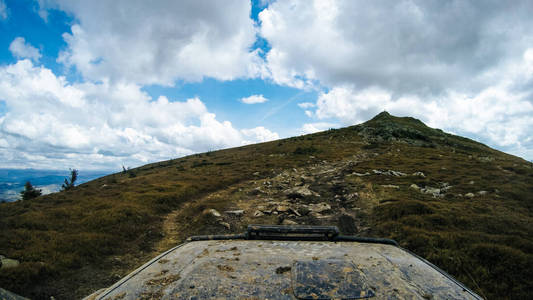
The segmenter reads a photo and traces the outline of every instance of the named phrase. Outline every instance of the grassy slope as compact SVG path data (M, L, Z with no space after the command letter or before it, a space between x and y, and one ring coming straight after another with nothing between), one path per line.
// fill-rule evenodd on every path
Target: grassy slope
M357 154L372 156L357 165L357 172L392 169L406 172L423 171L427 178L373 176L365 177L367 186L378 190L381 184L399 184L400 189L382 194L368 215L361 215L371 227L370 235L394 238L403 246L426 258L450 273L487 298L526 298L533 286L529 279L533 277L533 175L531 164L521 159L502 153L470 140L450 135L428 127L413 118L398 118L383 114L365 124L299 137L196 155L140 167L127 174L118 173L83 184L70 191L45 196L29 201L0 204L0 254L21 260L20 267L0 271L0 287L34 298L45 298L52 295L59 299L79 298L97 289L111 284L160 251L156 246L166 238L163 234L163 222L169 213L179 211L183 220L180 237L201 233L213 233L217 229L198 216L205 207L228 207L230 203L216 202L193 206L184 206L230 187L246 183L252 178L268 178L285 170L306 166L319 161L340 161ZM454 187L444 198L434 198L407 188L412 182L422 186L435 186L445 181ZM470 199L456 195L485 190L488 194ZM346 181L356 189L359 183ZM241 231L243 225L231 230Z

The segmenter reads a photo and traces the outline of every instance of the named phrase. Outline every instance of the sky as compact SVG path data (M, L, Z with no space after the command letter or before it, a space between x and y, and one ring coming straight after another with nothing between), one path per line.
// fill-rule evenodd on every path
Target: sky
M150 1L136 0L94 1L60 0L0 0L0 168L115 170L202 152L267 141L362 123L384 110L394 115L416 117L430 126L477 140L497 149L531 160L533 156L533 17L533 1L444 1L440 0L378 1L337 0L236 1L170 0Z

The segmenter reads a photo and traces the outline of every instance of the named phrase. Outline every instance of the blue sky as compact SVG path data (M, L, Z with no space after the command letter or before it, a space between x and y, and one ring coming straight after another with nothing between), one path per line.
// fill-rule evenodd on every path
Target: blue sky
M94 169L113 170L205 151L265 141L361 123L384 110L400 116L414 116L432 126L478 140L490 146L532 160L533 156L533 28L530 13L533 9L530 1L516 1L511 4L426 1L390 1L376 2L341 0L249 1L134 1L0 0L0 168Z

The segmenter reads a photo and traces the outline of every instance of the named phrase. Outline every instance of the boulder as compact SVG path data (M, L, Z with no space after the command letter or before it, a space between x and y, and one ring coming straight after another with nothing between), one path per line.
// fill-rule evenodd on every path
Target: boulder
M469 198L473 198L475 195L472 193L468 193L464 195L465 197Z
M226 228L228 230L232 229L231 228L230 224L226 222L219 222L219 224Z
M326 211L331 210L331 206L329 204L322 202L321 203L315 204L310 204L309 206L309 210L314 213L321 213Z
M296 209L290 208L289 207L289 212L297 216L301 216L301 215Z
M225 211L226 214L231 215L238 217L242 216L244 214L244 210L232 210L228 211Z
M478 191L477 194L480 195L485 195L489 193L486 191Z
M276 207L276 211L281 212L288 212L290 208L288 206L284 205L279 205Z
M420 187L419 186L415 184L411 184L410 187L410 189L415 189L413 190L419 191L420 189Z
M20 263L18 260L7 258L4 256L0 255L0 269L5 269L17 267Z
M426 194L430 194L434 197L438 197L441 196L441 189L439 188L435 188L426 186L426 187L420 190L422 193Z
M255 217L259 217L264 216L264 213L262 211L258 210L256 210L253 215Z
M359 176L359 177L366 176L370 175L371 174L367 172L363 173L353 172L352 175Z
M419 177L424 178L426 177L424 173L419 171L415 172L411 175L413 176L415 176Z
M401 177L406 176L408 175L402 172L391 170L386 171L376 170L372 170L374 174L379 175L383 175L392 176Z
M213 209L207 209L202 212L206 215L210 215L217 218L220 217L221 217L221 215L217 210Z
M387 188L399 189L399 186L395 185L391 185L390 184L386 185L381 185L382 187Z
M305 186L298 186L285 190L284 193L291 198L302 198L308 196L319 196L319 194L309 189L308 185L303 185Z
M344 197L346 200L347 201L352 201L359 198L359 194L356 192L352 193L351 193L344 196Z
M407 176L407 174L397 171L389 170L388 173L394 176L399 177Z
M284 219L282 222L282 225L298 225L298 223L294 221L288 219Z

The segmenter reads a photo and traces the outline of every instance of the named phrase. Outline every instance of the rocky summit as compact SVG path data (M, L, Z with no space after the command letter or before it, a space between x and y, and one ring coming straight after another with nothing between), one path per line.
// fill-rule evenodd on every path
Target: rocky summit
M431 128L415 118L392 116L385 111L367 122L359 125L265 143L199 154L143 166L97 179L64 192L39 197L31 200L0 204L0 254L16 262L0 270L0 287L31 298L66 299L79 298L110 285L146 261L192 235L236 233L244 231L247 224L282 224L337 225L344 234L390 238L450 273L485 298L527 299L533 286L533 165L525 160L490 148L478 142Z

